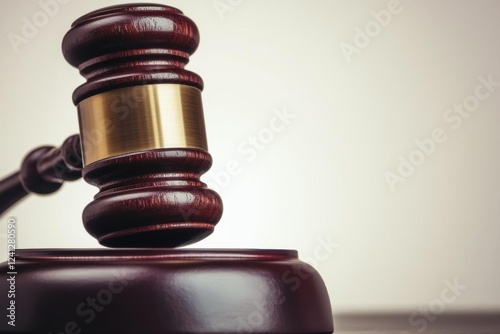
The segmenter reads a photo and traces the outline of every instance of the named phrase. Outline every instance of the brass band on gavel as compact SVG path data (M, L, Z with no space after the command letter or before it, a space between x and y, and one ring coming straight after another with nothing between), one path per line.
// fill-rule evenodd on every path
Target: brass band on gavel
M140 151L163 148L195 148L208 151L201 96L201 91L197 88L191 86L179 84L150 84L117 89L98 94L85 99L78 104L78 110L84 165L88 165L99 160L119 155Z

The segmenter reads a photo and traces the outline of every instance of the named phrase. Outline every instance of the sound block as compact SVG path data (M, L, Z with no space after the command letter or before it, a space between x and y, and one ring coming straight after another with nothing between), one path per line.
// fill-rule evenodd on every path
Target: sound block
M60 334L95 333L117 334L245 333L333 333L332 313L327 291L323 281L314 268L299 260L296 251L288 250L178 249L123 249L119 250L97 249L26 249L16 251L15 274L11 274L7 263L2 263L0 269L7 278L0 281L1 308L8 314L0 324L0 333ZM15 326L7 324L13 317Z

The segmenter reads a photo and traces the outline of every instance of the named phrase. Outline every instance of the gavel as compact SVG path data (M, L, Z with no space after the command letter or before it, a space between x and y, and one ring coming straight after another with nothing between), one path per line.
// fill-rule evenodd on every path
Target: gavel
M70 137L59 149L47 147L35 149L25 158L20 171L0 184L2 196L1 212L29 193L47 194L56 191L65 180L73 180L82 175L87 182L98 187L100 191L82 213L85 229L105 247L175 247L193 243L211 234L222 214L222 201L217 193L207 188L199 177L211 167L212 159L208 151L201 95L203 82L200 76L183 68L199 44L199 33L195 24L179 10L167 6L147 4L125 6L116 6L92 12L75 21L63 40L62 49L66 60L80 71L86 82L74 91L73 102L77 106L80 134Z
M171 249L198 241L211 233L222 215L222 199L199 179L210 168L212 160L208 150L201 97L204 82L198 75L183 69L200 41L196 25L179 10L164 5L131 4L104 8L87 14L75 21L62 42L65 59L80 71L87 81L74 91L73 100L78 110L80 133L70 137L58 148L43 146L26 155L20 170L0 183L0 213L30 193L47 194L56 191L63 182L83 178L100 190L83 212L84 227L101 245L120 249L16 249L5 263L0 264L0 272L8 274L7 280L0 280L0 308L7 311L7 321L0 322L0 333L61 334L77 333L156 334L217 334L236 333L327 334L333 331L332 313L326 286L315 269L300 260L295 250L255 249Z

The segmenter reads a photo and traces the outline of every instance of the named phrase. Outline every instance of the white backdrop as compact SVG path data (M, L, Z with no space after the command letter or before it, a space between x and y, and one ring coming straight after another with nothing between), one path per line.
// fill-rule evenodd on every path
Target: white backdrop
M326 282L335 311L382 309L418 310L438 299L449 284L461 285L453 301L445 302L446 310L500 310L500 226L499 127L500 87L500 3L493 1L402 1L210 0L186 1L172 0L167 3L178 8L197 23L201 33L201 44L187 68L203 76L206 86L203 95L209 146L215 165L203 179L222 196L225 206L224 216L213 235L192 247L298 248L302 258L314 264ZM1 1L0 6L0 67L1 73L0 176L15 170L26 152L41 144L59 145L68 136L78 131L76 110L71 101L72 90L84 81L62 58L61 41L73 20L92 10L121 2L113 0L59 1L56 8L51 0ZM48 197L31 196L2 217L4 227L10 215L18 220L18 243L21 248L58 247L99 247L81 226L81 211L97 191L82 180L66 184L58 193ZM37 24L31 32L25 25Z

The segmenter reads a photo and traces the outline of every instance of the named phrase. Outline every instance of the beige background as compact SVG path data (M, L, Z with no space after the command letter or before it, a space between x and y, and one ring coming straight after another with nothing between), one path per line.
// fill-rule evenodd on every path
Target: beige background
M495 1L402 1L395 7L388 1L316 1L220 0L188 1L172 0L167 3L177 7L194 20L201 31L201 44L187 68L202 75L207 86L203 94L210 149L215 163L205 181L220 192L225 204L225 214L213 235L195 247L297 248L303 258L315 264L327 284L335 311L378 309L418 310L439 298L447 279L468 287L452 303L446 304L447 310L500 310L500 177L499 124L500 90L497 86L483 101L471 98L480 82L478 77L500 81L500 3ZM22 33L23 17L30 21L43 9L37 0L5 1L0 2L0 68L1 72L0 175L6 175L17 168L24 154L39 144L59 145L69 135L78 131L76 113L71 101L72 90L83 80L62 58L60 43L73 20L89 11L121 1L74 0L58 7L48 21L15 52L8 37ZM9 215L18 219L18 243L21 248L56 247L98 247L97 243L83 230L80 214L95 192L94 188L81 181L65 185L60 192L47 198L33 196L0 218L4 226ZM386 181L385 172L397 173L400 156L421 164L392 191ZM358 29L368 28L373 37L347 61L340 45L354 45ZM418 152L416 141L431 138L433 131L440 131L443 139L427 157ZM467 118L446 112L454 104L480 102ZM371 13L391 7L396 13L381 28ZM277 112L286 112L294 117L271 133L268 129ZM239 167L224 185L215 176L228 172L227 164L235 160ZM267 143L249 154L249 137L260 135ZM219 1L228 4L224 13L218 12L213 5ZM330 254L320 247L327 242L333 243ZM481 97L488 91L479 87Z

